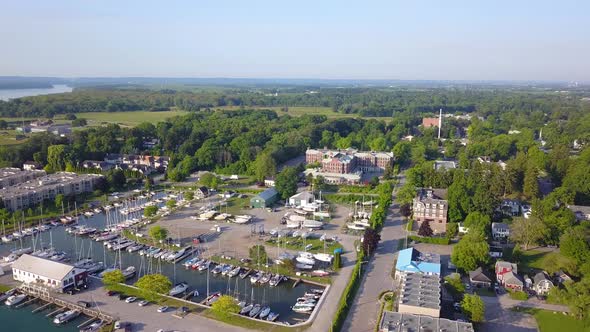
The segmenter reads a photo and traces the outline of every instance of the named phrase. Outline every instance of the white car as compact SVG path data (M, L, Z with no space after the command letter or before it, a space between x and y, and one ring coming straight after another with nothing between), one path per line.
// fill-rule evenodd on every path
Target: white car
M125 300L126 303L131 303L137 300L137 298L135 297L129 297L126 299Z
M167 306L164 306L160 307L156 310L160 313L162 313L167 311L169 307Z
M150 302L146 300L143 300L141 301L137 304L141 307L147 306Z

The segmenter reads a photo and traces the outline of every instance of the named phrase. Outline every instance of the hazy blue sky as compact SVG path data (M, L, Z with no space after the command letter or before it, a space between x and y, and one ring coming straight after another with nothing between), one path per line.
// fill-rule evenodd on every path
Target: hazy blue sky
M590 80L590 0L457 1L445 0L326 1L322 0L256 1L197 0L189 1L61 1L15 1L1 0L0 7L0 75L226 77L283 78L315 78L521 80Z

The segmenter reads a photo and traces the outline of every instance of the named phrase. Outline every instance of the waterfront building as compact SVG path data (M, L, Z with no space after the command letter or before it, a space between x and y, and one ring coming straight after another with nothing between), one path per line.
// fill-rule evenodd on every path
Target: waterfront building
M392 152L360 151L351 148L342 150L316 149L307 149L306 154L306 164L320 163L322 172L331 173L346 174L358 172L374 172L378 173L384 171L386 167L393 167L394 157Z
M45 176L46 172L42 170L38 170L34 169L30 170L22 170L18 168L0 168L0 189L8 187L40 177Z
M419 315L425 315L433 317L440 317L441 303L441 290L440 275L430 275L422 273L404 273L400 277L401 284L398 302L398 312Z
M85 192L92 192L96 183L105 176L94 174L78 174L70 172L60 172L40 177L5 188L0 191L0 199L8 210L15 211L32 206L38 205L45 200L53 200L58 194L62 194L66 196L81 194Z
M252 208L263 208L271 206L274 203L279 200L279 194L277 190L273 187L265 190L251 199L250 204Z
M288 203L290 206L299 207L315 206L314 202L315 198L314 194L308 191L304 191L294 195L289 198Z
M77 288L87 284L87 274L86 270L78 268L68 264L26 254L24 254L15 261L12 265L13 279L20 282L34 284L48 287L60 292L63 292L71 288Z
M438 254L430 253L422 253L414 248L408 248L398 252L398 256L396 264L396 270L395 277L400 278L404 275L408 274L419 273L427 275L433 275L440 276L441 272L440 256Z

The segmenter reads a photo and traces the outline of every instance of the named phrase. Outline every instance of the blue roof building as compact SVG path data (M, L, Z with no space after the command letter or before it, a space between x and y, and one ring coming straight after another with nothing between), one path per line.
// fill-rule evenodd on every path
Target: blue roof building
M428 275L436 275L440 276L441 272L440 255L431 253L425 254L413 248L407 248L409 249L402 250L398 253L398 257L396 265L396 273L422 273Z

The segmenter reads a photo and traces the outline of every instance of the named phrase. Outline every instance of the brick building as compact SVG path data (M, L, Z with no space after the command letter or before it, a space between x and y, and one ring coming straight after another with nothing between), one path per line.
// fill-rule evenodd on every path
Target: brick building
M435 234L445 233L446 231L448 208L448 204L447 200L441 198L442 195L447 193L443 190L431 189L424 189L422 188L418 190L417 196L413 200L413 218L419 228L424 221L429 221L431 228Z

